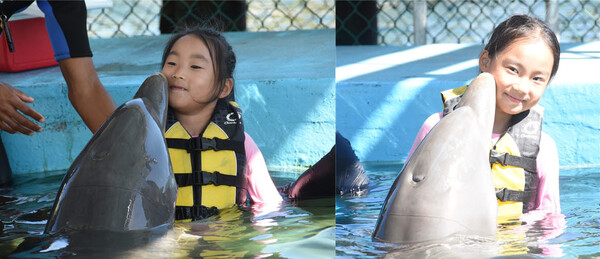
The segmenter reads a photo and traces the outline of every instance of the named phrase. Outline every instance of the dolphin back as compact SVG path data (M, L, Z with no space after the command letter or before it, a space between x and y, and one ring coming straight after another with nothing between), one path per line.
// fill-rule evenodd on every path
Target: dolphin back
M490 141L495 113L495 83L491 74L483 73L472 81L457 108L437 123L423 140L414 152L393 184L381 210L373 235L373 239L396 243L411 243L442 239L455 234L490 236L495 234L496 227L497 205L489 162Z
M356 155L349 141L338 132L336 130L335 159L335 190L337 195L358 196L368 193L369 179L362 164Z
M174 179L164 136L164 125L160 125L154 115L166 113L167 106L162 104L166 99L166 91L150 91L143 89L149 80L155 80L158 76L152 75L142 86L138 93L143 92L143 98L135 98L118 107L93 136L68 170L58 193L45 230L46 233L54 233L64 230L102 230L117 231L146 230L173 223L177 187ZM147 107L157 107L162 110L151 110Z

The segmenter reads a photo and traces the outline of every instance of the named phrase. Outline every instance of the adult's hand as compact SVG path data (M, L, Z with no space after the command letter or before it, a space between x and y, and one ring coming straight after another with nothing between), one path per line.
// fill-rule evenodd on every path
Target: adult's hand
M36 132L41 132L43 128L24 116L24 114L42 123L45 123L45 118L25 103L32 103L34 99L23 92L14 88L10 85L1 81L0 82L0 128L6 132L13 134L18 132L32 136Z

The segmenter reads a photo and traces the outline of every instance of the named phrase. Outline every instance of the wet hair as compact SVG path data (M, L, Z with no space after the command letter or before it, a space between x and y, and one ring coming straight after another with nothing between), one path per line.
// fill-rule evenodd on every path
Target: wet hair
M213 97L211 101L216 100L223 90L227 79L230 78L233 80L233 75L236 64L236 57L231 46L220 32L214 29L195 26L191 26L181 29L169 39L164 50L162 58L161 67L164 67L166 60L174 45L180 38L188 35L192 35L202 40L207 47L213 67L213 71L216 79ZM233 89L227 98L233 99Z
M524 15L514 15L501 23L495 28L489 41L483 50L487 51L490 58L495 58L498 53L502 51L512 43L517 40L523 38L528 38L532 39L539 38L543 39L550 48L552 52L554 60L550 80L555 75L558 69L560 57L560 46L557 38L554 32L544 22L537 18Z

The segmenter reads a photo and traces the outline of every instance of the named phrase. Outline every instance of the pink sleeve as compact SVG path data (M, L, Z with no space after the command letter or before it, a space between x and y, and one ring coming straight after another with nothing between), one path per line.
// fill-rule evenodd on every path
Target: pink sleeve
M439 112L441 113L435 113L433 114L428 118L426 120L423 124L418 133L415 139L405 163L408 161L412 154L418 146L420 143L434 126L440 121L443 116L443 113Z
M251 137L245 132L245 145L246 159L247 163L246 166L248 182L248 193L253 203L278 203L282 201L282 198L276 188L271 178L261 152Z
M559 185L559 162L558 154L555 142L550 136L543 132L542 132L537 160L537 173L539 178L538 195L538 202L537 210L545 210L557 214L561 212L560 206Z

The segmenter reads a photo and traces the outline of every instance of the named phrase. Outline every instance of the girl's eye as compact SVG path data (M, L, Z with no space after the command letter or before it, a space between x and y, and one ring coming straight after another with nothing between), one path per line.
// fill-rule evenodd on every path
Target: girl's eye
M202 67L196 65L192 65L191 68L196 69L201 69Z
M177 64L174 62L167 62L166 64L171 66L175 66Z
M518 73L518 70L516 68L512 67L508 67L508 70L514 73Z
M536 82L540 82L541 83L545 82L544 78L540 77L535 77L532 79Z

